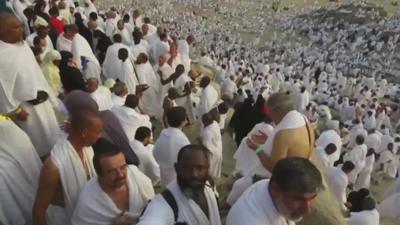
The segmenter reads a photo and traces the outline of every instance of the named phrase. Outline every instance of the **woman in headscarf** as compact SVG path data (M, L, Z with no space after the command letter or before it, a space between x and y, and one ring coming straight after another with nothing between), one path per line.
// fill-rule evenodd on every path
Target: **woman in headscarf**
M254 127L255 125L260 123L264 121L265 115L264 109L265 101L264 97L260 94L258 94L257 97L255 104L254 102L253 110L251 118L252 118L250 126Z
M250 94L249 93L248 97L240 107L236 109L233 116L232 115L231 124L235 132L235 141L237 145L238 146L239 146L242 140L248 133L252 129L254 124L252 123L253 117L252 119L253 113L253 105L254 101L252 95Z
M62 51L60 52L61 56L61 60L59 64L59 68L60 72L59 72L61 80L64 90L65 94L69 94L68 93L74 90L80 90L84 91L85 89L85 81L83 80L83 76L79 69L76 66L73 61L73 57L72 53L66 51Z
M51 51L47 52L45 56L41 65L41 68L46 80L54 92L56 96L60 93L61 89L61 86L60 71L58 66L60 62L61 58L61 56L59 52L55 50L49 50Z
M103 123L103 132L102 136L114 144L120 147L125 156L127 164L139 165L139 160L133 150L130 146L128 138L125 133L118 119L110 110L99 111L100 118L101 116ZM64 104L70 115L83 111L98 112L98 106L96 102L92 99L89 93L79 90L74 90L67 95L64 100Z

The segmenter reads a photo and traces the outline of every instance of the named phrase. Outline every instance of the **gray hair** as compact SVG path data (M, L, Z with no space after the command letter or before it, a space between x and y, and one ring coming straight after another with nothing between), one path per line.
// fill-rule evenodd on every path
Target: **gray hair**
M271 95L270 96L267 101L267 105L271 108L278 108L283 111L285 112L289 112L290 111L295 110L295 108L292 97L290 94L284 93L275 93Z
M307 193L318 192L324 189L323 185L322 176L320 172L312 162L307 159L298 157L290 157L279 160L273 170L272 175L270 182L276 183L281 190L285 193Z

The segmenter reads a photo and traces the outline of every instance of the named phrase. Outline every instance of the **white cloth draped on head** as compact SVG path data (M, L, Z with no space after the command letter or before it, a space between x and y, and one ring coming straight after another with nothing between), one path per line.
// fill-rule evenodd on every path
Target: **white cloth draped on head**
M381 140L381 135L376 132L375 132L368 135L365 140L365 144L366 144L368 149L373 148L374 150L374 152L378 152L380 148Z
M347 147L349 148L353 148L356 144L356 137L360 135L364 137L364 139L368 136L368 132L362 126L355 125L358 127L353 127L350 132L350 138L349 143Z
M258 224L279 225L294 225L294 222L288 220L279 213L276 208L273 201L268 189L269 180L263 180L258 182L253 185L247 190L245 192L233 206L229 212L227 218L226 225Z
M177 223L181 222L181 223L201 225L221 225L218 207L216 198L215 194L212 189L205 185L204 194L207 201L208 209L208 218L206 215L197 203L196 203L191 199L185 196L181 189L176 180L173 180L167 187L174 197L177 204L178 210L178 214ZM174 224L174 216L173 212L171 208L161 195L157 195L149 204L146 209L138 224L139 225L169 224Z
M234 159L236 160L235 170L240 173L244 176L252 176L255 174L261 175L270 176L270 173L263 167L259 167L255 170L253 165L260 163L259 159L255 152L248 147L247 142L247 138L253 135L258 135L259 132L263 132L270 138L274 128L270 125L264 122L256 124L253 128L248 134L246 138L243 139L237 150L234 155Z
M55 94L58 95L59 92L61 92L62 85L59 73L59 67L53 63L56 60L61 60L61 56L59 52L55 50L51 50L46 53L46 54L41 65L41 68L45 78Z
M161 180L162 184L165 188L176 176L174 165L177 161L178 154L182 147L190 144L189 140L186 136L179 128L170 127L163 130L160 135L155 144L153 153L156 160L160 164Z
M51 160L55 165L58 169L60 176L62 187L63 187L65 208L67 218L72 218L73 212L75 208L79 196L84 186L87 182L88 178L92 177L96 175L93 165L93 161L92 161L94 154L92 147L83 147L83 157L84 163L87 167L89 173L88 177L86 174L85 169L81 161L80 157L72 145L66 138L61 138L54 147L51 152ZM66 221L66 224L70 224L70 221Z
M126 106L116 106L111 109L111 110L121 123L123 129L127 136L129 141L130 141L134 140L137 128L141 127L143 126L149 128L150 130L152 129L152 125L150 121L150 119L148 115L141 114L136 111L135 109L130 108Z
M2 204L0 204L0 221L5 224L32 224L32 214L31 212L35 196L39 174L42 164L38 155L28 136L17 126L10 120L0 120L0 181L1 185L0 190L2 200Z
M98 177L94 177L87 183L80 196L72 218L73 225L108 225L112 223L113 219L119 215L122 211L118 208L108 194L104 192L99 184ZM129 165L127 171L127 182L129 190L129 210L124 213L131 216L136 222L149 200L155 196L151 181L135 166Z
M71 53L72 53L77 64L78 68L82 70L84 74L86 79L91 78L89 77L94 77L101 81L100 77L101 69L99 62L93 52L89 44L86 39L79 34L75 34L75 35L72 41L72 46ZM80 57L84 57L87 61L86 64L86 68L83 67L82 62L82 58Z
M118 77L120 81L125 83L128 90L128 94L136 94L136 87L139 83L137 79L137 76L135 72L132 64L130 60L127 59L127 60L123 62L121 61L116 64L120 66L118 69L120 71L118 75Z
M102 67L103 71L103 75L107 78L115 79L119 78L120 65L119 62L121 61L118 57L118 53L121 48L127 49L129 57L126 59L132 61L130 49L125 45L121 43L114 43L114 44L108 47L107 50L106 54Z
M342 142L341 138L338 133L334 130L327 130L323 132L322 132L316 141L316 146L322 147L324 149L331 143L335 144L335 145L337 149L334 153L327 157L331 160L334 162L338 160L339 160L342 148Z
M302 127L306 125L306 120L304 116L300 113L297 111L293 110L289 112L285 115L285 116L280 122L274 129L270 136L268 138L265 144L259 147L261 147L266 155L271 156L273 149L274 138L277 133L283 130L289 129L293 129ZM261 167L263 167L260 161L258 163L254 165L252 170L257 170Z

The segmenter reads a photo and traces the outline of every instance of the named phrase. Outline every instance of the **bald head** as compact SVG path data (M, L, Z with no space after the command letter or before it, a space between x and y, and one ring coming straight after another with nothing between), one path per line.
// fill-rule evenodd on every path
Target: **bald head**
M82 111L72 114L70 117L70 121L71 127L73 130L77 130L77 131L85 128L89 128L95 124L103 122L100 116L97 112L87 111Z
M86 83L86 91L90 93L91 93L97 90L98 86L98 82L97 78L92 77L88 79Z
M97 140L97 139L101 137L103 125L103 122L99 114L92 112L87 111L84 111L71 115L70 120L69 138L80 142L84 146L90 146L94 144Z
M0 12L0 40L11 44L17 43L23 41L23 30L21 21L13 14L6 12Z

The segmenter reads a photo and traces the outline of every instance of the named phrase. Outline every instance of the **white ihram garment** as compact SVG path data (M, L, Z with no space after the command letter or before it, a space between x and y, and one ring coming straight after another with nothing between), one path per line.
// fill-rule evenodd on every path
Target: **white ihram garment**
M201 135L202 139L202 143L211 153L210 158L210 162L209 175L213 178L220 178L221 174L221 169L223 157L222 152L223 152L222 139L220 131L219 124L215 121L213 121L213 123L203 129Z
M59 129L52 105L57 102L56 97L45 79L41 69L37 63L31 50L25 42L14 44L10 44L0 41L0 113L8 114L16 110L18 106L22 106L29 115L26 121L18 121L18 125L26 132L31 139L33 144L38 152L39 156L44 156L49 152L55 143ZM30 100L36 99L38 91L44 91L48 94L49 99L37 105L33 105L26 102Z
M115 204L108 194L103 191L98 182L98 177L93 177L86 185L82 191L72 218L72 223L75 225L107 225L111 224L114 218L118 216L122 212ZM136 222L149 200L153 198L155 194L150 180L135 166L129 165L127 169L127 183L129 190L129 210L124 213L130 215Z
M184 223L192 225L221 225L220 217L216 197L212 189L207 186L204 189L204 194L207 201L209 217L208 218L199 205L189 198L184 195L175 178L167 187L173 196L177 204L178 210L178 214L177 223ZM150 202L139 222L137 225L159 225L163 224L168 225L175 224L173 211L163 197L159 194Z
M185 146L190 144L189 140L186 136L179 128L170 127L163 130L160 135L155 144L153 153L156 160L160 166L161 176L161 182L164 187L168 185L176 176L174 165L176 163L178 154L181 148Z
M17 126L10 120L0 120L0 148L0 194L2 203L0 205L0 223L7 225L16 224L32 224L32 208L35 197L39 175L42 164L38 155L28 136Z
M111 109L111 110L118 119L120 122L124 131L127 136L129 141L135 140L134 139L137 128L141 127L143 126L148 128L151 130L152 129L152 125L150 121L150 119L148 115L141 114L139 113L134 109L130 108L126 106L116 106Z
M60 177L63 190L64 201L65 205L65 211L66 217L68 221L64 221L64 224L71 224L70 218L71 219L80 194L88 180L90 178L96 175L93 165L93 160L94 153L92 147L83 147L83 156L84 164L88 166L89 177L86 173L80 157L70 142L65 138L61 138L54 147L51 152L51 160L58 169Z
M99 62L93 52L89 44L86 39L79 34L75 34L75 35L72 41L72 47L71 51L73 55L75 61L76 61L78 68L82 70L84 74L86 79L93 77L97 78L98 81L101 82L100 74L101 72L101 68ZM83 67L82 56L86 61L87 59L86 67Z

